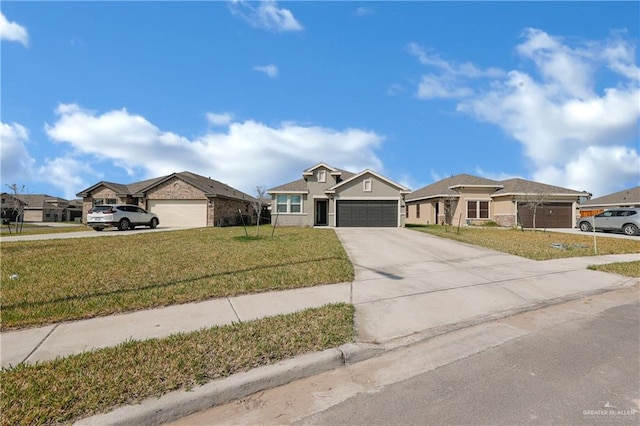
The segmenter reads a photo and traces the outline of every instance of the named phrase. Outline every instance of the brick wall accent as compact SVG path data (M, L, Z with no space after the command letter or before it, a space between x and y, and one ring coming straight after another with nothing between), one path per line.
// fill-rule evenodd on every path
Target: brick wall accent
M208 224L210 226L222 226L237 225L242 224L239 217L240 211L244 217L245 215L245 221L250 222L244 224L253 224L253 207L251 203L244 201L228 199L226 198L217 197L212 199L213 201L213 206L209 208L208 217L212 223Z
M512 214L500 214L498 215L494 215L493 219L499 226L504 227L515 227L516 225L516 215Z
M207 199L203 191L175 177L156 187L151 191L147 193L147 199L161 200L172 199L180 199L184 200L189 199Z

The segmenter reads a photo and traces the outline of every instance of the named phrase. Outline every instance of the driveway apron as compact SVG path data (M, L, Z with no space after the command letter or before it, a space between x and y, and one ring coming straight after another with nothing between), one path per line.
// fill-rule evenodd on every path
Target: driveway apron
M585 269L584 262L575 262L570 259L550 262L531 260L437 237L404 228L335 228L354 266L355 274L351 299L356 307L357 339L362 342L384 343L428 330L532 306L548 300L625 284L629 279L614 275Z

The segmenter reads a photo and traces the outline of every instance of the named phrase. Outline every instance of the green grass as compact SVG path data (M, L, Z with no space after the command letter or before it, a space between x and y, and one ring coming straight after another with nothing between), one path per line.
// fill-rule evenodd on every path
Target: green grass
M262 238L246 238L242 227L210 228L79 239L66 239L2 243L1 277L2 281L1 329L5 330L132 311L155 307L249 293L286 289L353 280L354 272L346 253L333 231L304 228L279 228L271 238L269 226L261 230Z
M614 273L630 277L640 277L640 259L639 261L625 262L620 262L607 264L597 265L590 265L588 268L592 270L596 270L605 272Z
M157 397L178 389L189 389L215 379L312 351L318 351L354 341L353 305L337 304L286 315L282 315L244 323L240 323L140 342L130 341L111 348L107 348L31 365L22 365L0 372L0 402L2 410L2 425L28 425L69 423L80 418L111 410L121 405L137 403L148 397Z
M429 226L411 226L410 229L483 247L532 259L538 260L595 255L594 246L594 237L590 235L579 235L555 232L533 231L524 231L513 229L500 229L465 227L459 229L459 233L456 227L451 228L437 225ZM613 254L640 253L640 238L632 240L598 236L596 242L598 255ZM554 245L559 245L563 248L555 248Z
M11 224L11 232L9 231L9 227L5 225L0 226L0 237L20 236L63 233L74 232L88 231L92 228L82 225L56 226L25 224L23 225L22 232L16 234L15 225Z

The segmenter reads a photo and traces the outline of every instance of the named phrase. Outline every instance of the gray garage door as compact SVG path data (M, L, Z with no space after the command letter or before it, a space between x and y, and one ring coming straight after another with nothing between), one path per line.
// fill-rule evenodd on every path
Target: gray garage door
M398 201L392 200L343 200L337 202L337 227L398 227Z
M572 203L554 203L552 204L538 206L536 210L536 228L572 228L572 213L573 215ZM518 209L519 223L525 228L533 228L533 209L526 205L519 204Z

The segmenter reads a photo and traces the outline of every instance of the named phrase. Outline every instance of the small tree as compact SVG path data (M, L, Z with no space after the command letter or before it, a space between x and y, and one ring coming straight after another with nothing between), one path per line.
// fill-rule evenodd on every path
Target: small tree
M16 183L5 185L11 190L11 198L8 203L9 207L5 212L6 215L8 212L8 229L11 234L11 220L13 219L15 223L15 229L16 233L21 233L23 228L24 210L25 203L18 196L26 192L25 184L19 187Z
M536 220L538 209L539 208L547 204L551 196L547 193L542 191L533 191L531 192L527 192L522 201L529 209L532 213L532 225L534 232L536 229Z
M253 204L254 210L256 214L257 219L256 224L256 235L259 235L259 231L261 222L262 214L262 201L266 196L267 192L265 186L259 184L256 188L256 200Z
M444 208L445 228L448 224L452 228L454 215L457 208L458 202L458 196L453 190L449 189L443 199Z

